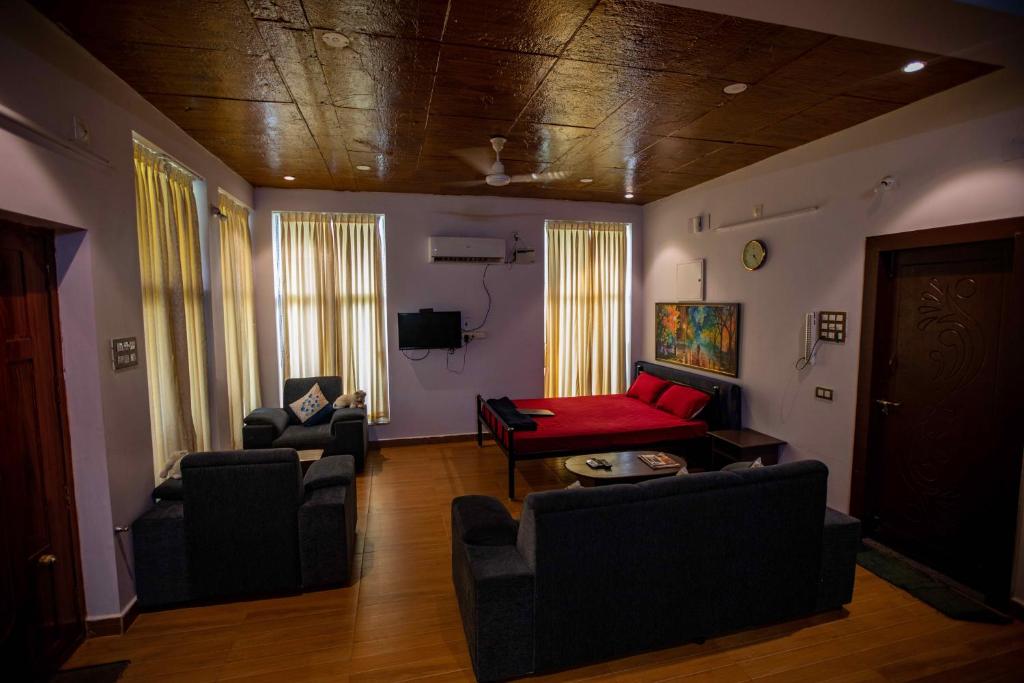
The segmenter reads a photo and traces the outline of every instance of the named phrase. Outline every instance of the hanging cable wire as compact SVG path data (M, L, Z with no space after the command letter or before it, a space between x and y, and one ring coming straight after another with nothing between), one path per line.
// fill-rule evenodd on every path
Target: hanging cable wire
M486 279L488 270L492 264L488 264L484 267L482 279L482 284L487 297L487 306L484 317L480 324L474 327L465 329L464 332L473 332L482 329L488 319L492 306L492 296L487 284Z
M802 370L809 366L821 340L819 337L812 346L810 353L806 356L798 359L795 364L795 368L798 370Z

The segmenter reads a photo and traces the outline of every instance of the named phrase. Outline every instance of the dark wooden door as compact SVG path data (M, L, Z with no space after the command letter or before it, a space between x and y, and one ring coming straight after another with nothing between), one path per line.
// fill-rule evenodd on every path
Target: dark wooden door
M42 231L23 230L0 221L0 399L4 424L0 440L0 545L3 557L0 563L0 652L5 672L18 672L11 681L41 677L62 663L84 635L71 474L67 449L63 383L60 370L52 234Z
M998 392L1000 375L1015 365L1009 355L1022 350L1009 348L1007 322L1012 314L1013 240L993 241L902 250L888 254L888 273L880 277L876 323L878 344L872 388L871 485L874 505L868 527L872 536L889 546L999 600L1007 596L1012 565L1021 455L1008 439Z

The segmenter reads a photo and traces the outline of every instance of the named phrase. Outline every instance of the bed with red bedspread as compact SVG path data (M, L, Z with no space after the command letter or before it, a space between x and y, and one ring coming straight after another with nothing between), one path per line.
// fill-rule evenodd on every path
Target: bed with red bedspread
M521 399L512 401L518 409L549 409L555 416L534 418L536 431L517 430L508 426L481 396L477 398L478 443L482 445L483 430L489 431L508 458L509 497L514 498L514 467L516 461L521 460L635 449L660 450L682 454L704 442L708 430L740 427L740 391L738 386L712 378L646 362L637 362L633 377L645 372L674 383L700 390L711 397L707 406L693 420L677 417L642 400L623 394L566 398Z

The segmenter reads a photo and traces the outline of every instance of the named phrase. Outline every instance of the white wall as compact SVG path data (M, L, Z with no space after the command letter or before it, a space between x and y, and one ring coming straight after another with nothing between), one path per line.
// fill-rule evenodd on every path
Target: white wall
M744 425L787 440L783 460L818 458L830 466L828 504L844 511L849 504L865 243L867 236L1024 215L1024 84L1019 76L1004 71L927 99L890 114L645 206L644 300L645 358L654 359L654 302L674 300L674 268L676 263L699 257L707 259L707 301L737 301L742 303L740 377L744 392ZM799 373L793 366L799 356L803 313L824 310L847 311L850 342L821 345L814 368ZM713 226L751 217L752 205L763 203L766 215L819 204L818 213L717 233L689 234L688 217L710 211ZM765 240L768 251L766 266L748 273L739 262L743 243L754 238ZM897 188L877 197L870 190L887 173L897 177ZM815 385L835 388L834 404L814 399Z
M371 438L380 439L471 433L475 430L474 395L524 397L543 395L543 227L545 218L618 221L633 223L634 301L640 303L641 208L629 205L508 198L264 189L257 190L254 235L258 337L264 400L270 405L280 405L280 396L273 289L272 212L287 210L369 212L385 214L387 312L391 410L391 423L372 428ZM402 355L397 346L397 313L427 308L463 311L464 324L479 325L487 304L481 281L483 265L429 264L427 240L432 235L500 237L511 243L513 232L521 234L522 246L536 249L537 261L532 265L490 267L487 281L493 295L493 307L485 329L489 337L470 343L464 372L458 375L445 369L445 353L434 350L425 361L414 362ZM634 356L639 352L640 307L633 306ZM466 347L450 358L452 369L461 369Z
M252 188L54 26L21 1L0 4L0 103L63 137L70 137L72 116L80 117L90 126L92 151L112 161L106 169L31 142L0 128L0 209L59 222L83 230L57 237L57 253L60 307L72 451L88 616L93 619L120 613L134 596L134 587L116 546L112 526L129 524L148 506L153 477L144 348L140 367L114 374L109 361L109 338L124 336L143 338L132 160L132 131L136 130L204 176L211 195L220 186L251 203ZM211 348L220 343L222 329L208 319ZM210 228L205 202L200 199L201 230ZM130 537L125 537L127 554L131 556ZM225 400L218 392L213 402Z

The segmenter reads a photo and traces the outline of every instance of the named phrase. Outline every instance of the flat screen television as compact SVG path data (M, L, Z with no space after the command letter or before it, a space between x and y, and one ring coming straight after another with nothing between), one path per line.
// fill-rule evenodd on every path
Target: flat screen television
M399 346L401 350L434 349L453 349L462 347L462 327L460 311L442 311L422 310L416 313L398 313L398 328Z

